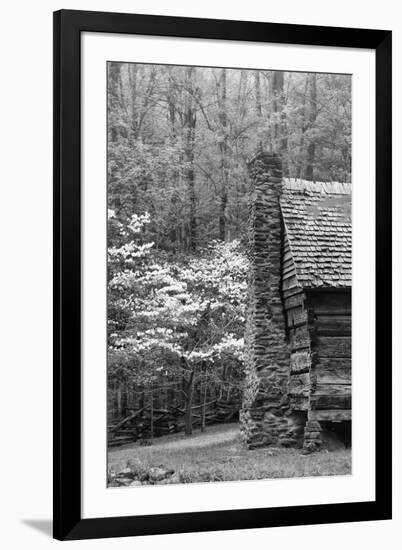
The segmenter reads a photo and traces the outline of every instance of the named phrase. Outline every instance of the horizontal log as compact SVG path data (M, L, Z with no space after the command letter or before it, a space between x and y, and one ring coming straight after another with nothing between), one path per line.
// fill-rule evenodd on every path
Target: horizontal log
M296 410L305 411L309 409L309 402L308 397L302 396L290 395L289 398L290 405L293 410Z
M350 314L351 310L351 292L348 290L340 292L312 292L308 293L308 306L314 310L317 314L326 311L344 311Z
M297 279L295 275L294 275L286 279L285 278L282 282L282 288L283 290L287 290L291 289L296 288L299 286Z
M293 308L289 310L287 310L287 326L290 327L297 327L303 325L307 323L307 311L303 310L300 306L299 308Z
M311 409L351 409L352 405L351 400L351 396L329 395L318 395L310 398Z
M351 409L351 402L352 398L351 393L351 385L341 385L337 384L329 385L325 385L318 385L313 393L311 393L310 400L312 409Z
M284 305L285 309L290 309L296 307L303 306L305 297L303 292L299 292L299 293L284 299Z
M283 298L286 299L295 295L297 295L301 293L302 291L302 289L300 285L297 285L299 286L289 289L283 289Z
M316 395L351 395L351 385L339 384L317 384L314 393Z
M301 327L296 327L289 330L290 345L292 350L293 351L304 348L310 348L310 336L305 325Z
M351 384L351 360L346 358L333 359L323 358L318 358L315 363L311 371L312 382L316 384Z
M316 361L314 361L314 365L323 370L331 370L335 371L339 369L343 370L347 370L351 371L352 366L351 365L351 357L324 357L318 356Z
M318 310L314 309L316 308L310 307L310 311L311 311L316 315L333 316L340 315L351 316L351 309L340 305L339 307L327 308L323 308Z
M168 419L167 417L170 416L168 412L167 412L158 417L154 417L153 419L153 423L155 424L161 422L163 419L165 422L170 420L171 418Z
M311 379L313 384L328 385L351 385L351 375L350 371L346 370L338 370L337 372L331 371L321 371L318 369L316 370L314 369L311 374Z
M310 410L308 414L309 421L310 420L322 421L337 422L350 421L352 418L352 409L347 409L345 410Z
M351 335L351 315L318 315L314 322L314 328L317 335L330 336L346 336Z
M338 337L322 336L317 336L313 343L313 350L318 357L339 358L343 357L347 358L351 358L351 337L349 336Z
M305 351L298 351L291 354L290 361L290 365L291 373L298 373L305 372L309 371L311 364L311 356L309 352Z
M310 389L310 376L308 372L303 374L299 374L291 375L289 378L288 391L289 395L292 395L308 397Z
M110 432L114 432L123 426L128 422L134 419L141 414L144 410L145 409L141 409L132 414L127 417L114 426L109 428Z
M176 406L172 408L174 409L174 410L179 412L179 413L183 414L185 413L185 409ZM198 409L202 407L202 404L197 404L199 405L192 406L191 409L194 410ZM205 404L205 406L209 406L216 403L216 399Z

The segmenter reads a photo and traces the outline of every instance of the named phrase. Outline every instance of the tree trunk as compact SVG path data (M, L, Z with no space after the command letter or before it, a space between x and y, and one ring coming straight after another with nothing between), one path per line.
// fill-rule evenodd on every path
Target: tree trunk
M272 95L273 127L273 135L277 151L279 151L278 145L281 134L280 115L282 107L283 99L284 77L283 71L274 71L272 75Z
M219 110L220 133L219 138L221 181L219 215L219 236L220 240L225 241L227 234L227 209L228 197L229 175L228 148L228 132L227 109L227 78L226 69L222 69L221 72L219 81L217 83L217 93Z
M304 152L305 138L305 134L307 127L307 121L308 115L306 106L307 102L308 86L309 75L307 73L305 80L302 108L302 122L300 143L299 147L300 151L299 160L299 164L297 170L297 177L302 178L304 171Z
M138 122L137 99L137 79L138 65L135 63L133 63L128 66L129 84L131 92L131 127L134 139L138 138Z
M184 121L185 141L185 151L187 167L186 173L188 190L189 208L189 219L188 248L194 252L196 246L197 231L196 222L196 207L195 184L194 159L195 136L196 120L196 109L194 99L194 95L196 92L194 84L195 78L195 67L187 67L185 75L186 98L185 105Z
M116 393L116 397L117 407L118 416L121 417L123 416L122 405L122 396L121 385L119 382Z
M192 407L194 391L194 370L189 372L189 378L186 382L186 397L185 420L185 435L192 435Z
M245 96L246 95L245 90L247 78L245 70L241 70L240 73L238 89L236 104L238 120L243 121L247 111Z
M260 75L260 71L256 70L258 71L254 71L255 90L256 102L255 109L256 107L256 112L259 117L262 117L262 107L261 92Z
M154 435L154 416L153 397L153 390L151 387L150 394L150 438L153 439Z
M309 129L311 130L315 123L317 115L317 84L316 73L309 73L309 119L308 117ZM314 180L314 171L315 155L316 145L314 137L310 137L307 147L306 154L306 165L305 178L308 180Z
M182 96L182 90L178 88L175 76L175 67L166 67L166 74L168 81L166 95L168 120L170 124L170 133L171 143L173 147L177 147L178 129L178 122L180 119L180 112ZM171 205L170 207L172 220L170 224L170 240L178 252L181 251L183 242L182 237L181 220L177 208L178 201L180 201L180 197L179 190L171 194ZM178 166L174 168L172 176L172 183L178 190L181 177L181 167L183 163L183 151L179 152Z
M150 111L150 104L152 101L155 94L156 79L156 75L157 69L153 66L151 66L149 76L145 90L144 90L140 108L138 110L137 135L139 137L141 134L144 123Z
M119 115L120 109L120 95L119 88L120 76L121 64L112 62L108 63L108 107L109 117L113 119ZM119 135L119 131L117 125L112 123L110 126L110 137L112 142L117 142Z
M202 397L201 418L201 432L205 432L206 422L206 411L207 391L207 386L206 369L204 369L204 376L203 393Z
M176 83L174 77L173 71L173 67L166 67L167 72L168 82L166 96L167 103L168 109L168 114L171 127L171 133L174 139L176 136L176 132L177 130L176 125L177 105L176 96L178 92Z
M285 108L284 77L284 71L274 71L272 78L272 103L273 125L273 150L281 155L282 159L282 165L284 173L287 174L287 150L288 146L287 141L287 126Z

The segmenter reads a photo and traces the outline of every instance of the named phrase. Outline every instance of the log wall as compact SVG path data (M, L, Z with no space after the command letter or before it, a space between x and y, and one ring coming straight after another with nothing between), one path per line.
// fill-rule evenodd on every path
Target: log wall
M302 411L307 411L309 407L310 387L311 349L308 322L308 312L306 306L306 296L297 279L296 269L290 245L285 231L284 231L282 271L282 290L284 307L286 314L286 321L288 338L290 349L290 369L288 387L288 393L290 405L293 410Z
M310 381L311 385L308 418L305 433L305 447L314 449L321 446L321 432L328 422L334 423L351 421L352 396L351 387L351 293L349 289L332 291L312 291L307 294L308 317L309 331L311 338L311 360Z

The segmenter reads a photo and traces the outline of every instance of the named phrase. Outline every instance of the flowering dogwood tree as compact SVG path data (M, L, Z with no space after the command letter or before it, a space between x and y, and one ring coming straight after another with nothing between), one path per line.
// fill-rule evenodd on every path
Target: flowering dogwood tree
M109 317L109 354L121 358L119 369L122 364L128 365L128 371L144 384L150 384L163 377L180 377L184 380L186 401L186 432L191 433L191 412L195 383L202 382L205 386L220 379L222 366L228 363L242 366L244 318L247 288L247 260L238 241L226 242L214 242L196 255L178 257L174 260L155 250L152 242L143 242L142 237L145 225L150 222L148 215L134 215L125 226L121 223L118 229L123 238L121 245L109 249L110 278L109 283L109 311L114 312Z

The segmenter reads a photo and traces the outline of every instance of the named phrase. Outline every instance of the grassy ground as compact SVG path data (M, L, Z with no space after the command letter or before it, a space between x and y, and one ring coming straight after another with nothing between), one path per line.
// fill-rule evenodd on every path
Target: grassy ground
M240 441L238 424L229 424L211 427L203 435L199 431L189 438L182 435L169 436L155 439L152 446L142 447L136 444L124 448L112 449L108 455L108 469L118 472L129 465L148 470L151 467L162 465L173 469L180 474L182 482L193 482L243 480L275 478L286 478L306 476L322 476L351 474L351 449L302 455L299 449L265 448L247 451Z

